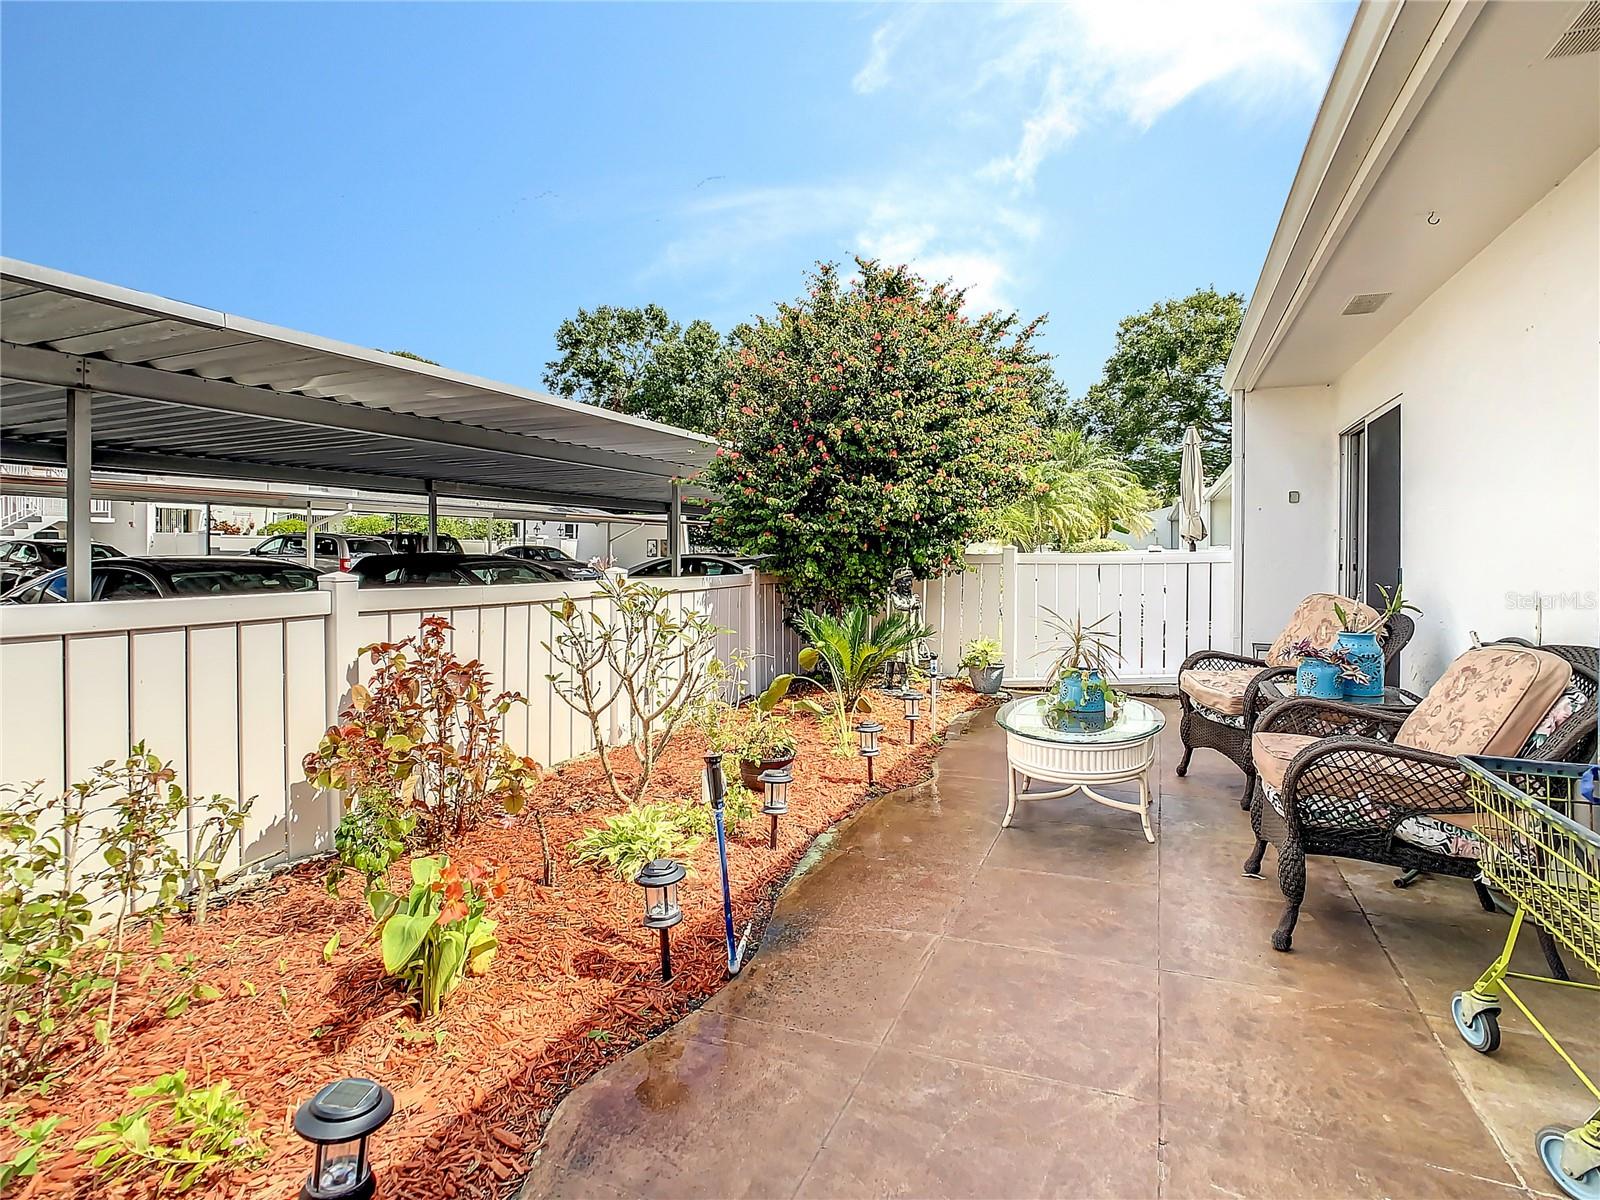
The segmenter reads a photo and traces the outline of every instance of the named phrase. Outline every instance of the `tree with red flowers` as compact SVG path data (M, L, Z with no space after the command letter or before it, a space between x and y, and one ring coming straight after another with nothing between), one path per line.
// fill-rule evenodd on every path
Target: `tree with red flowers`
M845 277L836 264L821 263L809 277L806 296L734 331L728 366L728 405L721 450L704 477L720 495L710 513L712 538L747 553L768 555L768 567L784 578L793 604L835 611L881 597L899 568L925 579L952 568L973 536L1018 492L1037 405L1052 385L1047 356L1034 345L1044 317L1025 323L1014 313L967 314L964 289L923 280L908 269L856 258L856 273Z

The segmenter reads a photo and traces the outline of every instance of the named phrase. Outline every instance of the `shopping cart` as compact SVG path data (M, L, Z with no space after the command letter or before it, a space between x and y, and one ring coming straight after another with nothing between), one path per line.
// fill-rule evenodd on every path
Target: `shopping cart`
M1592 765L1467 756L1460 758L1478 814L1475 830L1485 845L1481 865L1485 880L1515 906L1503 951L1469 991L1455 993L1451 1005L1453 1021L1467 1044L1481 1053L1492 1053L1500 1045L1501 996L1510 999L1600 1103L1600 1089L1537 1017L1509 981L1515 980L1600 991L1600 985L1510 970L1510 963L1524 921L1530 921L1593 972L1600 973L1600 834L1597 829ZM1600 1110L1583 1125L1570 1129L1550 1125L1536 1133L1536 1149L1547 1170L1566 1194L1583 1200L1600 1200Z

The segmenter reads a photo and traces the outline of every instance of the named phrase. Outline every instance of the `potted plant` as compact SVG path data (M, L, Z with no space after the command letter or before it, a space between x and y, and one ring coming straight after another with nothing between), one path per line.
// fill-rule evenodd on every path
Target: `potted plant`
M1059 686L1058 703L1067 709L1080 713L1104 714L1112 677L1111 663L1118 655L1113 634L1103 628L1112 616L1108 614L1087 625L1079 614L1069 621L1045 607L1046 624L1062 638L1053 648L1059 652L1046 681L1046 687Z
M721 749L738 760L741 779L746 787L759 794L763 788L760 777L763 772L789 766L796 756L797 742L787 717L777 713L763 713L753 706L742 719L731 722L721 741Z
M1343 698L1357 702L1374 703L1381 701L1384 689L1385 659L1380 644L1380 632L1385 630L1392 617L1404 610L1421 614L1420 608L1403 600L1403 586L1397 584L1393 592L1379 584L1378 590L1384 601L1384 609L1369 619L1363 619L1358 611L1347 613L1339 603L1334 605L1335 614L1343 627L1335 643L1348 654L1365 678L1365 682L1356 682L1349 676L1344 677Z
M1338 645L1331 647L1319 646L1307 639L1302 639L1291 646L1290 654L1300 660L1296 670L1296 694L1300 696L1328 699L1340 699L1348 683L1361 687L1369 682L1367 673L1356 661L1349 651Z
M973 689L982 694L995 694L1000 690L1004 676L1004 665L1001 645L997 640L979 637L971 640L964 646L959 666L968 670Z

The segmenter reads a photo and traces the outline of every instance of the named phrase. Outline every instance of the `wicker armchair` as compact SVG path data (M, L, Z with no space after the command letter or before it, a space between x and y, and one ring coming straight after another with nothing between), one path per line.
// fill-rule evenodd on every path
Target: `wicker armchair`
M1179 671L1180 737L1185 750L1175 773L1185 775L1195 748L1213 748L1238 766L1245 776L1239 806L1249 809L1255 777L1251 751L1251 735L1261 713L1277 699L1276 690L1264 685L1293 680L1296 662L1287 654L1290 646L1304 635L1319 643L1333 644L1339 630L1331 614L1335 601L1348 610L1375 612L1347 598L1318 593L1301 602L1285 629L1278 634L1265 658L1250 657L1217 650L1200 650L1188 656ZM1411 638L1414 624L1404 613L1392 616L1382 642L1388 666ZM1219 693L1208 697L1206 688L1194 686L1199 679L1229 684L1238 695Z
M1256 780L1250 813L1257 842L1243 873L1258 878L1268 841L1276 847L1278 881L1287 905L1271 940L1275 949L1289 951L1305 888L1307 855L1349 858L1475 880L1483 907L1493 910L1493 900L1481 883L1471 830L1476 814L1456 755L1486 753L1580 762L1593 751L1597 690L1594 648L1526 645L1507 641L1471 651L1457 659L1411 717L1340 702L1293 698L1271 706L1255 723ZM1495 701L1508 707L1498 720L1482 726L1439 718L1462 694L1473 673L1496 681ZM1517 685L1497 687L1513 674Z

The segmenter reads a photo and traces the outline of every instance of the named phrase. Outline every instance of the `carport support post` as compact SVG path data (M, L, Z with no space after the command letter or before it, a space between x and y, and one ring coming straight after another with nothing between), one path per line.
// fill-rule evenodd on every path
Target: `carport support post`
M427 498L427 536L426 547L429 552L437 551L437 526L438 522L437 503L437 496L433 480L427 480L426 484Z
M312 503L308 502L306 507L305 522L305 562L308 567L315 567L315 543L314 532L315 526L314 511Z
M681 562L683 549L682 540L683 527L682 522L681 485L675 478L671 483L670 503L668 521L668 556L670 560L670 573L674 578L681 574Z
M92 473L92 401L90 391L73 388L67 392L67 563L68 599L74 602L86 602L92 598L90 517Z

